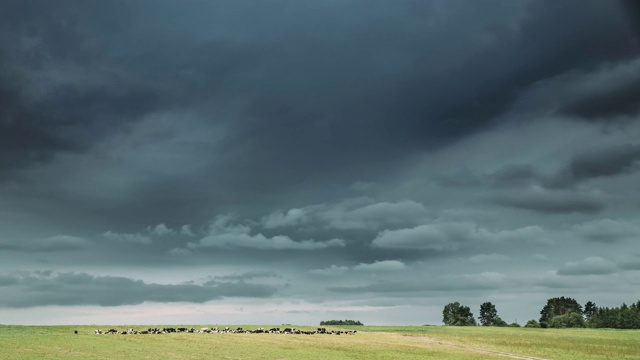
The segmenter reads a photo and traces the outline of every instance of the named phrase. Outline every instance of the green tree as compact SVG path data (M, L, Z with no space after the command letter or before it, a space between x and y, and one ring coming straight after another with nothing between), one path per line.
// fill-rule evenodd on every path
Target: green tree
M478 318L482 326L496 326L495 321L498 317L496 307L490 302L484 302L480 307L479 317Z
M588 301L584 306L583 315L588 322L597 311L598 308L594 302Z
M547 299L547 303L540 312L541 316L539 320L541 327L545 328L549 326L550 321L556 316L565 315L573 312L577 313L582 317L582 307L575 299L571 298L559 297L554 298Z
M476 325L476 323L473 314L471 312L469 307L461 305L459 302L454 302L446 305L443 310L443 324L450 326L472 326Z

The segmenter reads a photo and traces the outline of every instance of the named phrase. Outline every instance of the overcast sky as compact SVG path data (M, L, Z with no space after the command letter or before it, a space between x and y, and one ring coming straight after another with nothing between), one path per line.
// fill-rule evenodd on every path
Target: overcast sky
M312 324L331 319L355 319L367 324L441 324L443 306L456 300L470 307L477 317L480 303L491 300L506 322L536 320L547 298L563 295L609 307L640 299L640 32L638 6L631 2L588 0L415 1L341 0L242 1L114 0L7 0L0 2L0 323L27 324Z

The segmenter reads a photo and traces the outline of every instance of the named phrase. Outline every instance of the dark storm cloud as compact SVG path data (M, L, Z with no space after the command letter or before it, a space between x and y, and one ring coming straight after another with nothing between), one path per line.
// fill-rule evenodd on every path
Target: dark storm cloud
M272 278L276 278L280 277L276 272L272 271L252 271L238 274L222 276L216 276L210 281L205 283L205 285L215 284L221 281L249 281L259 279Z
M19 243L13 242L4 242L0 239L0 248L1 250L25 252L59 252L79 250L87 248L90 244L90 242L82 238L73 236L61 235L49 237L49 238L25 241Z
M415 281L405 281L401 279L397 279L393 281L380 281L364 286L342 287L332 287L327 290L339 293L376 293L395 294L436 291L476 291L502 288L505 284L505 275L500 273L490 272L485 273L462 275L435 276Z
M640 144L621 144L606 147L596 150L589 150L580 152L573 156L555 172L544 173L531 164L507 164L490 173L476 172L466 169L439 176L437 180L440 185L459 187L492 186L498 189L537 187L545 188L550 192L573 187L588 180L634 173L640 170ZM567 205L567 211L579 210L581 201L577 201L575 205ZM537 208L544 209L546 201L540 199L541 204ZM503 203L518 203L510 201L505 198L499 201ZM585 211L589 208L597 210L598 206L586 206ZM542 196L546 190L538 189ZM550 203L549 208L555 208ZM523 205L527 202L523 200Z
M32 272L0 275L0 306L75 305L113 306L146 302L204 302L231 296L257 297L258 307L286 281L286 293L355 297L456 293L502 292L509 287L506 274L522 265L522 249L533 249L540 260L557 261L555 282L569 282L597 260L580 260L607 246L619 246L638 234L631 218L619 213L609 181L629 182L637 175L638 145L606 147L624 136L602 133L603 143L596 142L596 126L635 129L638 72L640 66L638 33L620 3L594 0L457 2L441 1L240 1L102 0L10 0L0 2L0 237L6 267L34 263L70 266L79 273ZM179 276L200 266L222 276L201 275L202 282L154 284L126 277L88 275L98 266L122 274L130 268L150 277L158 264ZM595 251L567 259L563 249L539 246L563 240ZM576 137L557 139L563 129L575 130ZM79 238L47 238L54 234L78 234ZM597 222L597 216L612 218L611 222ZM323 288L306 280L326 281Z
M82 152L113 131L149 112L163 106L161 91L157 84L143 83L133 74L108 61L105 53L91 31L88 8L83 2L75 1L53 2L28 0L3 2L0 6L0 17L2 34L0 38L0 115L0 164L4 171L49 162L57 152Z
M497 186L500 187L525 186L537 183L541 177L533 166L528 164L509 164L502 168L491 174L492 183Z
M567 167L559 172L556 176L549 181L549 185L553 186L557 185L561 186L572 185L585 180L603 177L625 174L640 170L640 145L634 144L623 144L595 151L591 151L579 154L572 159Z
M335 160L358 164L365 153L369 159L383 160L417 148L434 149L482 128L503 111L514 99L516 89L525 88L539 80L572 70L591 67L601 62L626 58L635 53L626 19L616 3L586 2L533 2L523 18L474 28L475 24L459 29L478 42L466 44L465 49L455 54L462 58L460 66L442 71L448 49L443 49L443 59L416 52L415 56L421 60L392 74L360 84L355 82L321 91L295 94L279 93L258 97L249 109L250 122L241 124L237 138L244 143L250 138L252 150L242 153L258 153L265 149L271 149L249 164L272 164L274 158L289 158L287 165L305 168L304 174L322 176L328 166L336 166ZM491 38L489 45L482 43L482 35ZM465 9L457 9L460 17L466 16ZM291 148L297 148L296 154L286 153ZM425 44L433 40L424 34ZM306 164L314 164L314 169L308 169ZM330 165L322 160L331 158ZM395 37L391 31L386 37ZM355 47L363 47L368 44L359 44Z
M98 276L82 273L72 273L41 271L34 272L8 274L0 278L0 286L4 287L0 298L0 306L7 307L28 307L52 305L91 305L108 306L131 305L147 302L185 302L202 303L227 297L253 297L262 298L272 296L277 290L272 286L253 284L247 284L243 282L211 282L205 285L185 284L170 285L149 283L124 277L104 276Z
M562 113L577 116L588 119L610 119L608 118L624 115L636 115L640 110L640 82L637 81L606 92L587 95L586 97L578 99L565 105L560 111Z
M640 270L640 254L635 253L637 254L630 255L623 258L619 260L618 265L621 268L625 270Z
M624 60L634 53L627 19L617 3L592 1L511 3L493 7L472 3L403 2L392 5L385 2L350 1L327 3L280 1L247 5L231 2L194 2L187 6L175 2L73 1L56 4L44 1L4 2L7 24L30 23L30 27L6 25L2 45L7 55L2 62L15 71L3 75L3 98L11 117L25 120L2 123L8 140L1 143L5 169L50 161L60 151L86 152L115 133L126 133L148 115L189 105L203 120L181 120L202 133L223 133L218 139L184 153L182 164L191 159L206 159L191 171L181 171L168 164L163 176L145 176L127 188L136 200L124 199L99 206L81 196L59 201L82 208L95 207L95 215L128 225L138 222L210 220L213 207L235 206L255 212L259 203L268 204L296 184L320 185L332 196L341 196L332 190L357 181L384 176L420 150L434 150L493 124L493 120L512 102L517 91L546 78L609 61ZM156 139L159 148L174 146L167 138ZM25 61L28 56L38 57L38 65ZM28 44L19 49L16 41Z
M617 271L616 265L610 261L604 258L597 256L590 257L574 262L568 262L561 267L557 272L558 275L572 275L576 276L597 275L604 275L611 274Z
M590 241L606 244L611 244L620 242L640 236L640 227L632 222L621 220L614 220L606 218L602 219L598 219L572 226L575 233Z
M542 213L547 213L551 214L558 213L573 213L592 214L600 212L606 208L606 202L598 197L590 194L586 194L575 192L553 191L549 191L542 188L534 188L526 191L511 192L496 196L493 200L498 204L511 207L530 210Z

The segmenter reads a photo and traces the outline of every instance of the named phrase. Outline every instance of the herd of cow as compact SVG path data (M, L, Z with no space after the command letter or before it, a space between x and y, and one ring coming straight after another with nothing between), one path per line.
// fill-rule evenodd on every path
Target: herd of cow
M285 328L281 330L280 328L270 328L272 329L259 328L252 330L244 329L240 327L236 329L230 329L229 327L221 328L216 327L212 328L204 327L199 329L180 327L178 328L149 328L145 330L138 331L131 328L127 330L119 331L115 329L110 329L106 331L99 329L94 330L96 335L108 334L110 335L119 334L123 335L152 334L185 333L203 333L218 334L233 333L254 334L258 333L279 334L299 334L310 335L319 334L340 335L344 334L353 335L358 332L355 330L331 330L329 331L325 328L318 328L314 331L307 331L294 328Z

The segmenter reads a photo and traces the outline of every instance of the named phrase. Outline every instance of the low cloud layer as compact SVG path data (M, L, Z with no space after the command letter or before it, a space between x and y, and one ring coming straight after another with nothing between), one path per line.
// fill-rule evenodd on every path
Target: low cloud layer
M246 248L251 248L265 250L314 250L323 249L331 247L345 247L345 241L337 238L324 241L305 240L295 241L288 236L278 235L271 237L267 237L260 233L255 234L251 234L251 229L248 225L233 224L228 216L220 216L216 220L210 227L208 234L197 242L189 242L188 247L193 249L201 247L214 247L231 248L235 247Z
M253 297L262 298L272 296L277 290L271 286L255 284L248 284L241 281L231 282L209 282L203 285L187 284L177 284L173 285L148 283L126 277L104 276L97 276L84 273L67 273L43 271L24 273L12 273L0 276L0 286L4 289L0 298L0 305L15 308L54 305L88 305L115 306L140 304L144 302L182 302L201 303L221 299L225 297Z

